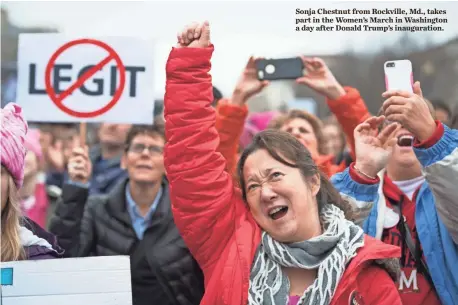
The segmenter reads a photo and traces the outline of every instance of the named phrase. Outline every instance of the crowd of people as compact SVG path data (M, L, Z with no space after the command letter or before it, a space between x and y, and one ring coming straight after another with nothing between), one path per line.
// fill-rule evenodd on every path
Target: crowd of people
M249 59L230 97L224 98L212 84L210 72L214 46L210 40L210 24L205 22L187 25L177 37L177 44L170 52L166 67L166 89L163 114L156 117L152 125L100 124L97 129L97 144L81 143L77 124L42 124L33 129L24 119L21 107L11 102L1 110L1 262L9 261L119 255L130 255L133 305L162 304L232 304L337 305L357 304L458 305L458 113L439 101L430 101L424 97L419 81L413 84L413 93L396 90L381 93L384 101L377 114L371 114L357 88L342 86L322 59L301 57L306 71L296 82L313 90L324 97L332 115L324 120L302 110L248 113L247 101L268 86L270 82L258 80L255 57Z

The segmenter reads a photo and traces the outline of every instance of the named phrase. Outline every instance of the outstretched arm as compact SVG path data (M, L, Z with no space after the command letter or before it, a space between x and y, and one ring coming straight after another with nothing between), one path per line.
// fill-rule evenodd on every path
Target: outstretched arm
M234 206L230 204L235 193L231 176L226 171L226 162L222 155L216 151L220 141L215 126L215 112L211 105L213 98L210 72L213 47L209 40L209 24L205 23L201 25L190 25L180 34L178 47L173 48L169 56L166 68L167 77L164 107L166 136L167 140L164 153L166 170L169 181L172 206L175 221L188 247L203 269L208 268L220 255L234 229Z
M326 97L326 101L331 111L336 117L339 123L342 127L347 138L351 151L350 151L352 159L355 160L355 142L353 132L355 128L369 118L370 114L358 90L350 87L343 87L336 79L332 72L326 64L321 58L309 58L302 56L302 60L306 71L303 76L297 79L297 83L306 85L318 93Z
M356 155L356 162L351 164L349 168L344 171L333 176L331 180L334 185L339 191L342 197L350 200L355 210L356 218L355 222L363 227L364 231L369 235L380 239L382 232L379 227L375 225L377 221L377 213L383 213L384 206L378 206L379 196L378 198L379 179L377 175L386 165L392 153L392 149L396 142L396 133L399 128L398 124L392 124L388 125L378 134L378 127L384 122L384 116L368 118L364 123L357 126L354 132Z
M238 157L239 142L244 129L245 121L248 115L247 101L253 96L261 92L265 87L269 85L269 81L262 81L258 79L256 67L256 58L250 57L237 83L230 99L225 99L218 105L217 112L217 120L216 127L220 136L220 145L218 151L221 152L228 162L227 169L233 176L235 174Z
M382 95L388 99L383 103L383 108L386 114L388 120L399 122L414 135L415 139L414 151L418 159L422 165L425 176L431 190L434 195L436 208L440 217L455 243L458 244L458 230L456 224L458 220L458 205L457 201L458 191L458 131L450 129L439 122L435 122L426 103L423 98L420 83L416 82L414 85L414 93L398 91L389 91Z

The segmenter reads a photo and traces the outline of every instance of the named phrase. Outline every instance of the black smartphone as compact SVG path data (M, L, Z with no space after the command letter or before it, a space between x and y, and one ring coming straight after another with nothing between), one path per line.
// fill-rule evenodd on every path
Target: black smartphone
M261 59L256 61L257 74L258 80L284 80L297 79L303 75L304 66L301 57L295 57L293 58L267 59Z

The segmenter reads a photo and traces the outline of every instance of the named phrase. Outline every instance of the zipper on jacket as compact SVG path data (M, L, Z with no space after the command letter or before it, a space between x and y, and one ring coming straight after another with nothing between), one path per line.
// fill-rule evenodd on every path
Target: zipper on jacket
M170 300L172 304L180 305L174 296L174 294L166 282L165 278L160 274L159 269L159 268L156 263L157 259L153 252L152 254L151 252L152 259L153 257L153 262L150 262L147 257L147 262L148 262L153 272L157 278L159 283L162 287L162 288ZM160 236L163 236L163 232L164 233L169 229L167 223L165 223L161 231L157 232L158 233L154 235L154 239L152 239L151 246L154 247ZM167 219L162 220L164 221L159 222L159 226L164 223ZM148 230L152 228L153 227L148 227L146 231L145 230L145 235Z

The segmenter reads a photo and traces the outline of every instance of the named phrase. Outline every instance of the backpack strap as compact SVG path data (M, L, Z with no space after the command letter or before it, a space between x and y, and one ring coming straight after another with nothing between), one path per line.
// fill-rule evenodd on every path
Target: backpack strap
M414 241L411 234L411 231L401 210L403 199L398 204L390 200L392 204L392 207L396 213L398 213L400 217L400 220L397 226L402 238L404 244L408 247L409 251L414 259L417 270L422 273L433 289L435 289L429 270L423 258L420 242L418 238Z

